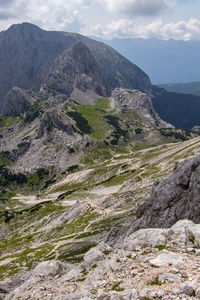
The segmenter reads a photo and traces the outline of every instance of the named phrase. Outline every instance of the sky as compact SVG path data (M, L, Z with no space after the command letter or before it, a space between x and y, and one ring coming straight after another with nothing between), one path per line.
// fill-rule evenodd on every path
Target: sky
M46 30L55 30L72 32L76 32L90 36L96 36L104 38L113 38L117 37L122 38L130 37L135 38L153 38L166 39L189 40L200 40L200 0L69 0L0 0L0 30L5 30L13 24L28 22L35 24Z

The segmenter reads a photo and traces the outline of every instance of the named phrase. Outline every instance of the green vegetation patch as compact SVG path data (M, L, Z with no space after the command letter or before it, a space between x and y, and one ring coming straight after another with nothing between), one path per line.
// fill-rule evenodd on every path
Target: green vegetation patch
M80 131L84 134L91 134L93 130L91 126L89 125L87 120L82 116L82 114L77 111L69 111L71 112L67 112L67 115L73 119L76 123L76 125Z
M78 105L74 105L73 108L74 108L87 120L89 125L92 129L91 135L93 138L100 139L104 139L110 129L111 129L104 118L104 117L109 109L109 100L104 98L97 100L97 101L95 105L83 105L85 106Z
M9 117L0 117L0 127L6 127L6 128L11 126L20 119L19 118L18 116L11 116Z
M159 277L157 277L148 284L152 286L157 285L161 285L163 284L159 281Z
M120 123L119 124L120 119L116 116L110 115L108 115L104 117L111 126L114 127L114 132L112 134L113 140L112 138L111 144L113 145L117 145L119 140L121 136L125 138L128 138L128 131L121 128Z
M175 140L179 140L184 141L188 140L191 136L190 130L184 129L180 130L170 129L166 129L162 128L161 130L160 128L160 134L165 137L170 138L174 138Z

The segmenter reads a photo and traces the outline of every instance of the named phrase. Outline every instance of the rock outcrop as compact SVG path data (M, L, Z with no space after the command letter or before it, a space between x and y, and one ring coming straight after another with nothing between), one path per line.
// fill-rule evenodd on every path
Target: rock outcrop
M117 111L119 113L123 113L132 111L138 113L147 125L148 125L155 128L172 128L174 127L170 124L160 119L160 118L153 108L152 102L150 96L140 91L136 90L131 90L119 88L116 88L112 93L111 97L111 101L112 105Z
M122 245L121 249L111 247L103 242L86 252L84 256L84 261L74 264L61 263L59 260L46 261L39 263L33 270L22 276L17 287L12 287L12 284L5 284L3 290L0 283L0 292L6 300L24 299L37 299L94 300L94 299L101 300L118 300L159 299L199 299L200 295L199 262L199 250L196 243L200 236L200 225L187 220L180 220L172 228L162 229L143 229L127 237ZM140 243L135 247L134 241L138 240L139 233L140 235ZM155 234L159 231L158 236L162 237L160 240ZM196 234L191 236L192 231Z
M178 220L185 218L200 223L200 179L199 175L200 171L200 157L197 156L193 158L186 160L183 164L175 163L174 172L170 177L164 180L160 178L156 180L152 189L150 197L139 206L136 213L137 217L141 219L135 223L140 227L168 227L173 225Z
M27 91L27 90L16 87L15 87L11 89L6 98L6 101L3 108L2 115L5 116L17 116L29 110L37 99L37 94L31 91Z
M93 90L96 94L104 97L108 96L108 89L103 79L102 73L100 67L90 51L86 45L82 42L78 41L69 48L62 53L55 61L52 67L48 76L47 83L43 87L43 94L45 90L52 94L64 94L70 97L74 89L82 90L80 91L85 92L88 90Z

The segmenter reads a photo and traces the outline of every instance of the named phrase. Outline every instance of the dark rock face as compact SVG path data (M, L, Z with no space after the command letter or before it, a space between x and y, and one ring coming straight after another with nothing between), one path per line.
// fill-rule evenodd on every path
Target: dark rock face
M63 32L47 32L34 25L26 23L11 26L7 31L0 32L0 110L1 112L7 94L12 87L17 86L21 88L30 89L40 86L41 83L45 82L51 66L56 58L66 49L76 42L81 41L85 44L92 54L101 69L103 79L107 84L110 93L116 87L134 88L145 91L151 91L151 84L148 76L137 67L122 56L110 47L102 43L93 40L78 34L67 33ZM80 77L79 82L79 86L83 87L82 78ZM84 82L85 85L85 77Z
M105 97L108 96L108 89L105 82L104 82L101 70L96 60L93 56L90 50L86 47L84 43L79 41L74 44L68 49L63 52L55 61L51 69L47 79L46 88L66 95L69 97L74 89L75 87L85 93L89 89L94 91L97 94Z
M2 115L5 116L16 116L29 110L33 104L36 100L34 92L29 91L16 87L15 87L11 89L6 98L6 100L5 104L3 108Z
M158 179L155 182L149 199L143 202L138 208L136 214L139 219L140 220L136 222L138 227L171 227L177 220L188 219L198 223L200 222L200 175L200 156L198 156L186 161L182 166L176 163L174 173L170 177L165 180Z

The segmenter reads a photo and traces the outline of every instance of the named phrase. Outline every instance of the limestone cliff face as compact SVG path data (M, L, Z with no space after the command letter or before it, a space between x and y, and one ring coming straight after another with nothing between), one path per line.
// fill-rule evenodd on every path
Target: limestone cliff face
M198 156L186 161L183 165L175 164L175 168L174 172L170 177L165 180L159 179L155 181L150 197L139 206L137 210L137 217L141 219L138 221L139 227L167 227L172 225L178 220L187 218L195 222L200 222L200 202L199 198L200 192L200 180L199 176L200 170L200 157Z
M152 104L151 97L146 94L137 90L131 90L119 88L116 88L112 93L111 99L112 103L112 106L116 109L118 113L130 112L130 111L138 113L143 119L145 124L154 128L172 128L174 127L170 124L162 120L155 111Z
M47 83L43 87L46 91L52 93L53 91L59 93L64 94L69 97L70 97L74 89L77 89L83 92L87 92L87 90L93 90L96 94L104 97L108 96L108 89L106 84L103 78L102 72L96 60L89 49L85 45L82 41L78 41L69 48L62 53L55 61L52 67L48 76Z

